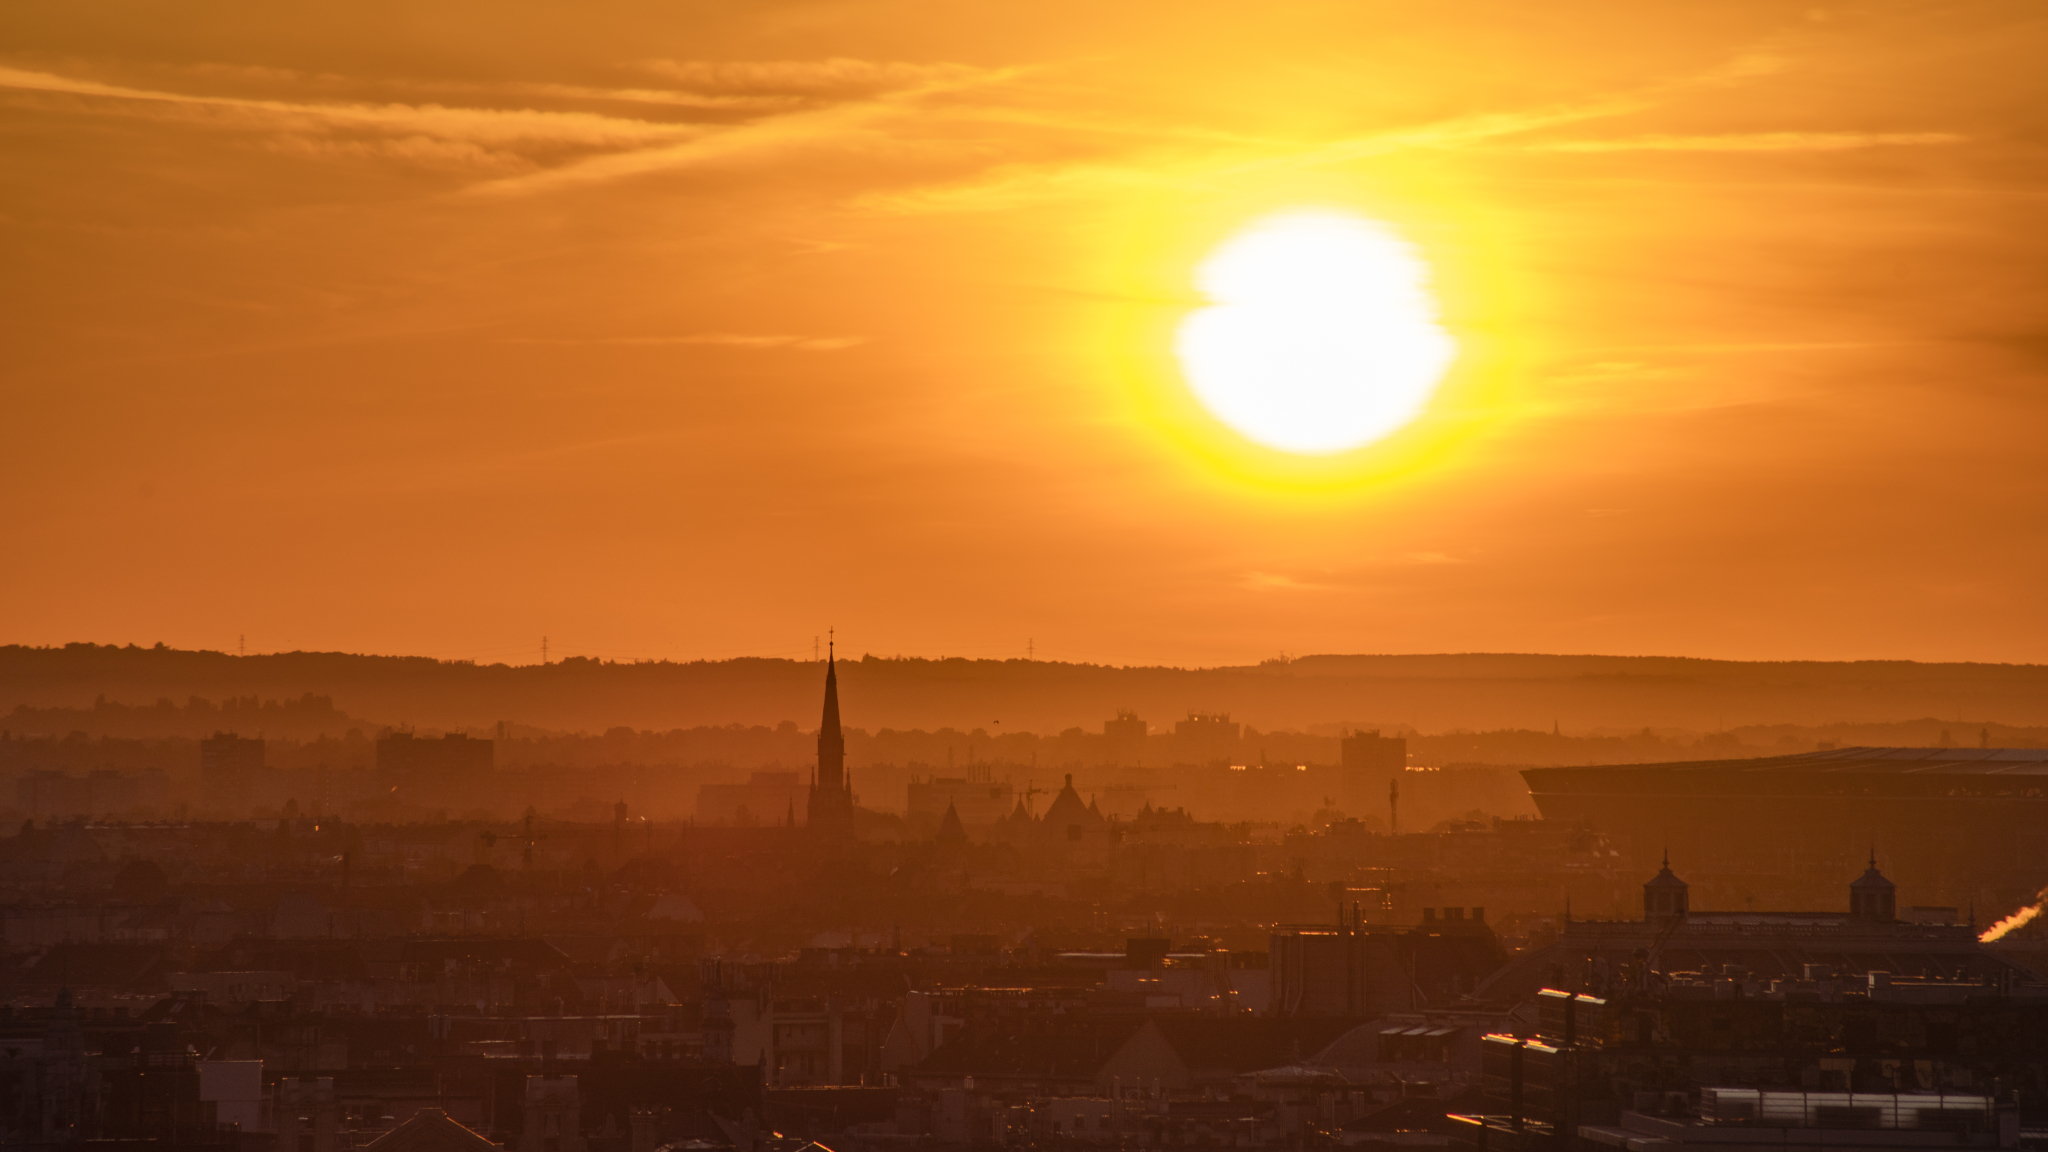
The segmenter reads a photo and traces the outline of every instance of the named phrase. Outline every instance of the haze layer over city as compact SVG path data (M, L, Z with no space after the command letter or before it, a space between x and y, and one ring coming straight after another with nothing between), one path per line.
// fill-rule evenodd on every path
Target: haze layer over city
M1973 3L1075 5L872 0L259 6L29 3L0 10L0 428L7 562L0 566L0 1147L295 1152L1067 1152L1153 1148L1513 1152L2048 1149L2048 615L2044 615L2042 100L2048 21L2028 6Z

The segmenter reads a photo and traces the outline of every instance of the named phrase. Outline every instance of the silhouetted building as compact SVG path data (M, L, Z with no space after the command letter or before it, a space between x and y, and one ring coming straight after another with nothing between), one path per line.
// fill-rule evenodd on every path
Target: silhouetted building
M1175 734L1179 757L1188 763L1203 764L1229 760L1237 755L1242 726L1231 720L1228 713L1211 713L1191 712L1187 718L1175 723Z
M1067 774L1062 788L1056 796L1039 825L1041 834L1047 837L1081 841L1088 832L1099 829L1105 824L1105 819L1092 799L1084 805L1073 785L1073 775Z
M957 846L967 843L967 836L957 810L953 805L949 804L942 818L936 834L936 839L939 844Z
M517 1146L518 1152L583 1152L587 1145L582 1135L580 1120L581 1104L578 1077L570 1075L542 1075L526 1076L522 1130Z
M1481 1048L1486 1111L1458 1117L1471 1127L1459 1142L1466 1148L1522 1149L1588 1147L1714 1151L1764 1147L1844 1150L2031 1147L2036 1139L2020 1122L2037 1104L2038 1071L2048 1050L2048 988L2011 978L1900 977L1876 970L1854 981L1810 969L1802 979L1771 979L1735 964L1662 974L1637 961L1601 996L1547 987L1536 996L1535 1027L1487 1035Z
M1851 884L1851 914L1859 919L1882 922L1889 922L1896 919L1896 886L1877 869L1873 850L1867 871Z
M935 827L948 809L954 810L960 823L969 826L994 826L1006 818L1018 801L1013 787L1009 781L976 780L965 777L934 777L922 780L912 778L907 787L906 822L919 832Z
M461 733L448 733L438 740L419 738L408 732L393 732L378 737L376 744L376 762L378 773L399 777L409 784L469 780L488 775L494 768L494 740L473 738Z
M1686 916L1690 909L1689 886L1671 871L1668 856L1663 860L1660 872L1643 885L1645 919L1649 922L1662 922Z
M164 772L153 768L138 774L99 768L79 777L52 770L30 770L17 777L15 790L18 807L32 818L88 816L93 817L161 807L169 793ZM224 791L226 795L247 794Z
M1517 1001L1545 986L1563 983L1600 992L1665 973L1728 972L1763 981L1861 980L1870 974L1908 973L1962 981L2008 981L2032 978L2026 969L1980 944L1976 925L1898 920L1894 885L1877 870L1873 857L1868 869L1849 886L1848 909L1835 912L1698 911L1691 908L1689 886L1666 865L1643 886L1644 919L1636 921L1567 920L1556 944L1520 956L1480 985L1480 996Z
M2001 905L2030 902L2041 881L2042 828L2048 827L2048 749L1856 747L1754 759L1527 769L1521 773L1545 819L1592 826L1606 832L1639 867L1651 864L1662 847L1686 859L1711 860L1724 876L1783 876L1789 847L1806 858L1850 862L1864 857L1873 841L1883 846L1894 870L1914 877L1932 903L1963 906L1992 892Z
M1111 762L1120 765L1142 765L1149 725L1133 710L1119 710L1115 718L1104 723L1104 732Z
M1372 812L1385 797L1390 831L1399 831L1399 788L1407 763L1407 741L1400 737L1386 737L1374 730L1346 735L1340 741L1341 780L1338 795L1346 810L1355 814Z
M218 732L200 742L200 774L203 802L207 808L247 816L251 791L265 766L264 741L259 738L243 738L233 732Z
M1404 771L1407 763L1406 738L1382 736L1377 730L1348 734L1340 742L1341 765L1348 778L1368 777L1377 780L1389 778Z
M818 832L836 835L852 833L854 799L845 765L845 743L842 731L836 675L836 657L828 648L828 664L822 717L818 738L817 767L807 807L809 826Z
M1269 946L1270 1008L1272 1015L1370 1017L1458 1000L1498 967L1505 956L1480 907L1426 908L1422 924L1412 927L1372 925L1354 908L1347 919L1341 908L1337 925L1279 926L1271 934Z
M807 791L795 771L753 771L745 783L708 783L700 785L696 806L697 819L700 823L745 826L779 825L790 821L796 810L795 805L798 800L805 800Z

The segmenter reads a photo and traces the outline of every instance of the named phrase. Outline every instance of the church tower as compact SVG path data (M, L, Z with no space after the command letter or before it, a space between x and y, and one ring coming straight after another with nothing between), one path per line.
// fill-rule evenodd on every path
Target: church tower
M808 802L807 822L814 831L834 834L851 832L854 806L849 777L845 770L845 747L841 725L836 673L836 656L829 647L823 711L818 739L817 767Z
M1673 918L1682 918L1689 913L1689 886L1671 871L1667 851L1659 874L1643 884L1645 917L1651 921L1668 921Z
M1896 921L1896 886L1877 869L1873 847L1867 871L1850 885L1851 915L1858 919L1880 922Z

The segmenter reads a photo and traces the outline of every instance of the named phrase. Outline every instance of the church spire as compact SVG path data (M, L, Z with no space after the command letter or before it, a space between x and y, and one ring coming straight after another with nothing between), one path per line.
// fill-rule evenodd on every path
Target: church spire
M836 652L828 647L827 673L822 716L817 741L817 766L808 806L808 819L811 826L821 831L852 827L852 796L849 777L845 770L845 743L842 729L836 673Z
M836 654L828 647L828 664L822 716L818 739L818 765L817 786L820 790L844 792L846 787L844 772L844 741L841 724L840 707L836 675Z
M836 677L836 660L831 641L828 641L828 667L820 732L820 751L822 757L827 739L837 742L842 741L840 710Z

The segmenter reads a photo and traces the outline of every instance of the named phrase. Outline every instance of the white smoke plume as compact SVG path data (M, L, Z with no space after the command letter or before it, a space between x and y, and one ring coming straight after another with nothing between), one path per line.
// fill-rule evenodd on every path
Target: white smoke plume
M2037 902L2021 908L1992 925L1980 935L1980 943L1995 942L2032 921L2042 913L2044 904L2048 904L2048 888L2037 893Z

